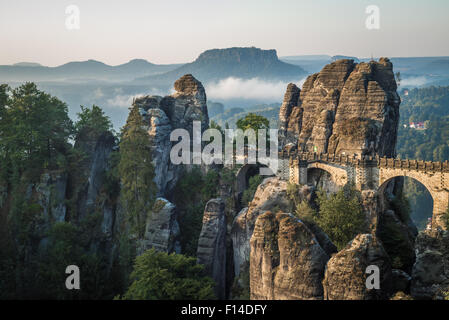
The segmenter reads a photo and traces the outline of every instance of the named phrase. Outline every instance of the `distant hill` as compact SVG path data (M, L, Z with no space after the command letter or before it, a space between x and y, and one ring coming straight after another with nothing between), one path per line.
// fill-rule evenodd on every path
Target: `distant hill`
M176 69L163 74L136 79L137 82L143 83L147 83L152 85L161 83L168 84L172 83L181 76L189 73L204 83L226 78L233 77L246 79L255 78L271 80L281 80L290 81L297 80L306 75L306 71L301 67L280 61L275 50L263 50L255 47L243 48L235 47L233 48L208 50L199 55L197 59Z
M244 108L238 107L227 109L222 112L217 114L213 114L210 118L219 124L220 126L224 127L227 122L231 129L236 127L236 123L238 119L243 118L250 112L259 115L263 116L269 120L271 128L278 128L278 119L281 102L277 103L265 104L260 104Z
M13 64L13 66L32 67L37 67L42 66L41 64L32 62L21 62Z
M326 65L334 61L341 59L352 59L358 63L359 59L355 57L340 55L331 56L329 55L300 55L296 56L289 56L281 57L280 59L285 62L300 66L305 69L309 73L314 73L318 72Z
M90 60L78 62L71 62L55 67L48 67L33 63L20 63L13 65L0 65L0 81L82 81L89 80L112 81L124 81L131 80L140 76L152 74L163 73L179 67L179 64L167 65L157 65L142 59L135 59L123 64L116 66L111 66L95 60Z
M400 71L402 80L400 85L403 87L425 87L433 85L449 85L449 57L443 57L391 57L390 59L393 64L394 70L395 72ZM363 59L363 61L367 61L370 59Z

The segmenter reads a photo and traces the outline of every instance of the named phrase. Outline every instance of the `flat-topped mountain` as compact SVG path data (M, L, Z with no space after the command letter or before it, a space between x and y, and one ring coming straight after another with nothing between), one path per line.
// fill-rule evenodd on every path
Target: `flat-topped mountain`
M306 74L305 70L298 66L283 62L278 59L276 50L264 50L253 47L240 48L242 47L234 47L232 48L208 50L200 54L196 60L164 74L140 78L136 81L152 83L162 82L171 83L184 74L192 74L198 79L203 82L208 82L231 77L247 79L251 78L289 80L298 80Z

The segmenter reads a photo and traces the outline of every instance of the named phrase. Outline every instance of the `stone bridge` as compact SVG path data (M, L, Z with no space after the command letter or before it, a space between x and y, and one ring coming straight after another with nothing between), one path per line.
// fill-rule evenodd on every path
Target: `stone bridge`
M448 210L449 204L449 162L435 162L412 160L404 160L393 158L383 158L357 155L351 156L345 155L322 154L302 152L290 152L284 151L279 153L279 165L277 176L293 183L304 185L308 183L308 176L312 169L320 169L327 172L336 186L341 187L350 182L354 183L357 189L361 191L369 190L374 191L375 195L382 197L388 183L397 177L409 177L416 180L426 187L433 199L433 212L432 227L439 227L446 229L443 219L443 214Z

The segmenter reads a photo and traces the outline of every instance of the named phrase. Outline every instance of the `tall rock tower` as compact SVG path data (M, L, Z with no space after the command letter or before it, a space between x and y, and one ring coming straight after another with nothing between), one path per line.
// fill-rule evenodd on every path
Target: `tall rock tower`
M289 84L279 115L279 136L280 146L284 147L288 144L296 145L299 151L318 152L316 153L375 155L393 157L395 153L399 115L400 98L396 91L397 87L394 76L392 64L387 58L380 58L379 62L357 63L347 59L339 60L327 65L318 73L309 76L305 82L301 90L293 84Z

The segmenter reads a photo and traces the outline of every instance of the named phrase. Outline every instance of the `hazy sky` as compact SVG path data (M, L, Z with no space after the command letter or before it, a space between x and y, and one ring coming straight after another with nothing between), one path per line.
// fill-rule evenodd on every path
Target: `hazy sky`
M23 61L36 62L51 66L59 65L71 61L93 59L114 65L123 63L135 58L143 58L155 63L177 63L193 61L203 50L236 46L254 46L266 49L276 49L279 56L310 54L341 54L361 57L380 56L436 56L449 55L449 0L401 0L278 0L274 1L262 0L129 0L125 1L45 0L34 1L12 0L0 0L0 64L10 64ZM365 8L369 5L377 5L380 10L380 30L368 30L365 26L366 15ZM80 30L67 30L65 9L68 5L77 5L80 11Z

